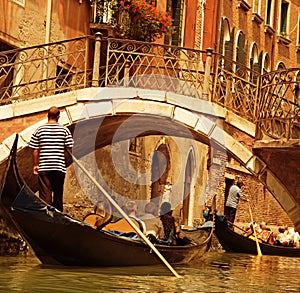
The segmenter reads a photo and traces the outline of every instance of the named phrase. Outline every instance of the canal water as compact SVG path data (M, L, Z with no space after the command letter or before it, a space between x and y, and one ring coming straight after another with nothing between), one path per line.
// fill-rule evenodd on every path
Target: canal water
M300 258L292 258L273 256L257 256L219 252L209 252L196 262L188 265L177 265L172 267L183 277L178 279L163 265L146 267L90 268L58 267L41 265L35 257L0 257L0 292L25 292L36 293L63 292L78 293L87 292L91 293L102 292L149 292L153 293L160 292L242 292L281 292L300 292L300 283L299 276Z

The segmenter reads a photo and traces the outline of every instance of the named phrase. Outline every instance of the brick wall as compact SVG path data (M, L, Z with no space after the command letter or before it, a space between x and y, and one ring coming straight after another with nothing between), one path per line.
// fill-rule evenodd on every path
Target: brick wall
M15 133L18 133L41 120L45 119L47 114L46 112L40 112L42 113L37 113L29 115L19 117L11 118L13 119L0 120L0 130L1 128L0 137L0 143L8 137Z

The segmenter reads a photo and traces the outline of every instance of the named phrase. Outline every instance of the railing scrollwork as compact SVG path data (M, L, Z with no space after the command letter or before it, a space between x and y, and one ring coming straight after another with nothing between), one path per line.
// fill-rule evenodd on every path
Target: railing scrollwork
M300 122L300 78L299 69L291 69L272 72L263 75L221 55L215 53L210 49L204 51L154 43L112 38L103 38L100 33L95 36L89 36L26 48L0 52L0 106L20 101L58 94L87 87L136 87L148 89L168 91L195 98L208 100L220 105L257 125L257 139L267 138L276 139L284 139L299 138Z
M289 70L284 70L268 73L262 76L261 83L262 84L261 89L259 103L259 113L257 123L258 132L260 137L259 138L266 136L275 139L294 139L299 138L300 130L300 98L299 69L287 69Z

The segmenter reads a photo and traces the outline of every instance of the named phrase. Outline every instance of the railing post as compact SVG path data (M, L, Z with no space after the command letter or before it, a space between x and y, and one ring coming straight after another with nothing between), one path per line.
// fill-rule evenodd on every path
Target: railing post
M102 34L99 32L96 33L95 41L95 45L94 58L93 66L92 85L94 87L98 87L99 85L99 76L100 60L100 56L101 42Z
M128 87L129 85L129 71L130 65L127 61L124 68L124 80L123 78L124 84L123 82L124 87Z
M224 101L224 105L227 109L229 106L231 111L232 110L231 99L231 91L232 93L231 86L231 81L229 78L227 79L226 80L225 97Z
M207 48L206 51L206 60L205 65L204 78L203 91L202 95L205 100L208 100L212 98L209 98L209 88L210 82L211 64L212 54L213 50L211 48Z

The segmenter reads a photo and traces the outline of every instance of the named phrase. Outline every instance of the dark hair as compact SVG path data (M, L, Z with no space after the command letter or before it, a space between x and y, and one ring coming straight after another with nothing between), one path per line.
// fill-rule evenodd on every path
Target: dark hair
M244 183L240 181L235 184L240 188L244 185Z
M60 111L56 106L52 106L48 111L48 119L57 119L57 121L60 115Z
M168 202L163 202L160 209L160 215L169 214L173 213L172 212L171 208L171 204Z

